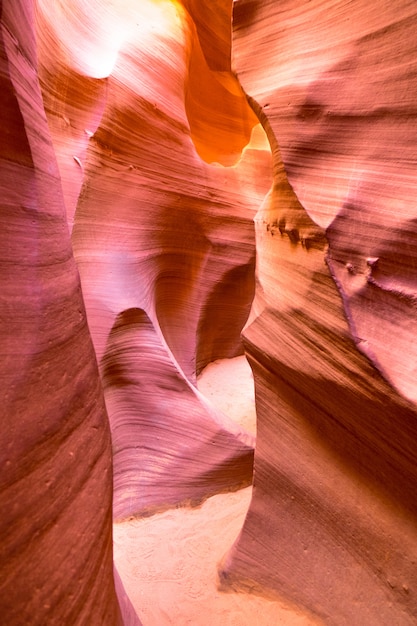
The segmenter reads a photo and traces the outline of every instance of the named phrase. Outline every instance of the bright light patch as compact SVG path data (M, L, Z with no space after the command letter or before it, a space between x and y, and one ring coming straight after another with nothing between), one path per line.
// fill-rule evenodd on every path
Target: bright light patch
M52 3L48 0L37 0L38 6L54 35L54 39L60 41L70 66L77 71L92 78L105 78L111 74L117 61L120 50L133 39L167 35L183 23L179 5L173 0L75 0L71 3L66 0L56 0Z

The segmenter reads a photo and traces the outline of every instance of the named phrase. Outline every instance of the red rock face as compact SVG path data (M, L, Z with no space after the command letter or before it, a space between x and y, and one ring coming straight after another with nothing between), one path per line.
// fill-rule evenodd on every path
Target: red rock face
M58 172L44 111L37 77L32 3L6 0L1 4L0 67L2 123L0 144L1 158L0 180L2 209L1 237L1 379L2 383L1 504L1 551L0 611L2 623L12 626L20 624L120 624L121 620L114 590L112 564L110 435L95 357L87 326L79 279L71 248Z
M258 416L254 493L243 531L221 570L223 585L279 595L325 624L410 625L416 621L416 390L416 293L415 138L416 10L413 2L376 2L235 0L232 43L230 1L91 1L4 0L1 6L1 105L3 114L0 173L3 222L1 230L3 431L2 452L2 570L0 615L6 624L118 624L121 620L114 587L111 547L112 455L114 466L114 514L118 520L186 502L196 503L216 492L236 489L252 480L253 439L208 407L194 386L196 376L209 361L242 353L241 330L247 320L243 341L255 375ZM116 587L125 624L138 623L116 573ZM273 152L273 164L259 137L258 120L266 130Z
M39 1L38 26L41 77L46 108L63 181L69 216L76 210L70 221L75 256L80 272L89 325L104 382L104 392L114 438L115 488L115 514L117 519L189 500L196 502L219 490L235 489L252 481L253 441L203 405L191 383L209 361L242 353L240 332L248 316L254 289L255 247L253 217L270 184L270 151L256 149L256 140L246 148L257 120L230 70L230 28L225 52L209 50L202 35L201 43L191 15L172 2L131 4L106 3L107 13L97 4L75 3L73 13L58 2L54 9ZM79 47L71 48L68 36L76 30Z
M256 137L246 149L257 120L230 71L230 34L217 62L199 37L191 16L174 3L144 3L140 8L108 3L39 3L3 4L2 26L4 40L2 105L5 119L2 170L4 192L3 273L6 314L4 318L4 377L7 389L4 496L11 514L2 520L8 536L3 546L4 575L1 616L11 625L34 618L37 623L112 624L120 621L113 581L111 550L112 456L106 415L96 362L97 357L112 431L115 476L114 511L118 519L184 502L198 502L214 493L247 485L252 481L253 439L208 406L192 384L196 375L210 360L242 353L240 331L246 320L254 290L255 245L252 218L269 185L270 157L268 150L257 150ZM137 623L117 575L117 589L125 623ZM34 595L22 604L29 587ZM66 220L73 235L71 248ZM209 90L200 94L201 83Z
M415 43L412 34L417 18L415 7L406 1L396 5L355 3L277 3L239 0L235 5L235 64L244 89L249 93L275 148L274 190L257 215L258 293L254 307L254 322L245 330L245 342L257 382L258 420L254 496L244 529L223 571L225 583L275 590L330 624L413 624L417 614L415 598L416 525L414 444L416 437L415 387L415 311L414 104Z

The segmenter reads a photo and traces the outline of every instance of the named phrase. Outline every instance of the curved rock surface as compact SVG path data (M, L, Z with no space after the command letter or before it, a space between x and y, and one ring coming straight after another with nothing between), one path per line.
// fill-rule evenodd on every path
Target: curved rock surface
M22 2L2 4L2 65L3 149L2 173L5 214L2 273L6 306L3 318L5 402L4 479L2 494L10 509L3 519L6 539L3 545L2 617L10 624L36 619L36 623L112 624L120 621L113 581L111 554L111 456L109 432L95 356L99 361L114 439L116 477L115 512L122 517L186 501L197 502L218 491L235 489L252 481L253 439L207 405L193 385L197 373L212 359L242 353L240 330L248 315L254 288L255 249L252 216L270 183L270 154L258 123L230 69L230 35L222 25L226 52L210 52L198 26L184 8L172 2L143 2L140 7L118 2ZM125 624L138 623L116 572L116 585ZM71 229L93 343L88 330L66 219ZM208 92L200 93L201 77Z
M0 67L2 123L0 127L1 243L1 345L2 427L0 489L1 496L0 547L0 613L2 623L9 625L114 625L122 623L113 583L111 508L112 485L110 436L99 376L88 328L78 275L71 247L58 171L43 106L37 75L32 3L28 0L4 0L1 5L0 40Z
M191 499L196 501L219 490L235 489L252 481L252 451L250 441L201 404L190 384L209 361L243 353L240 332L247 318L254 291L255 247L253 217L270 184L270 152L257 120L230 69L230 32L223 27L225 51L208 50L202 27L201 5L194 24L191 14L175 3L74 2L70 10L65 2L50 3L38 1L38 30L41 80L48 117L63 181L76 260L80 273L90 330L104 381L104 392L115 441L115 515L120 518ZM75 32L78 46L70 46Z
M114 455L114 519L119 520L138 514L149 514L159 508L186 502L196 504L213 493L239 488L250 484L253 459L253 438L231 422L226 424L224 417L217 416L204 402L195 389L174 365L146 313L140 309L131 309L119 315L110 334L102 371L107 407L110 414Z
M3 429L2 452L2 568L0 613L6 624L105 624L138 623L116 572L115 580L122 612L117 606L111 552L111 446L105 403L112 432L115 476L114 513L120 519L203 499L216 492L235 489L252 481L253 439L208 406L194 386L198 373L211 361L243 353L240 331L255 375L258 418L253 499L240 537L221 568L223 586L282 596L318 623L409 626L417 617L416 392L416 124L416 6L411 1L385 2L234 0L233 65L230 60L232 4L228 1L112 0L2 0L1 9L1 105L3 113L0 180L4 213L1 237ZM271 161L259 120L266 131L273 151L273 184L269 194Z
M416 337L415 242L415 79L416 61L414 32L417 14L413 3L318 2L307 3L236 0L234 16L234 62L239 77L269 135L274 151L274 183L272 192L257 216L258 286L250 323L243 334L255 375L258 416L253 499L241 536L226 562L222 574L225 585L250 587L283 595L328 624L414 624L416 619L417 508L415 498L417 475L414 450L417 432L415 400Z

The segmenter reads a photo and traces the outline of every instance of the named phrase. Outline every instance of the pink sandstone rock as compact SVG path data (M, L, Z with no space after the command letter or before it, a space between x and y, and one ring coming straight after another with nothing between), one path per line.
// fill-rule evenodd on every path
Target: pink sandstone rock
M239 78L267 132L274 150L274 186L257 217L257 291L250 322L245 331L245 344L255 375L258 416L253 499L241 536L225 562L222 574L225 586L249 588L282 595L328 624L414 624L417 616L416 594L417 528L415 443L417 431L415 400L416 337L415 242L415 58L416 7L411 3L283 2L236 0L234 18L234 62Z
M2 403L1 481L0 608L1 622L10 626L25 624L60 626L64 624L114 625L122 623L113 582L111 510L112 482L110 435L98 371L89 334L79 280L70 243L58 170L50 138L37 77L32 2L23 0L5 0L1 5L0 42L0 66L2 122L0 129L2 225L0 229L1 247L1 366Z
M208 407L194 387L195 377L209 361L242 353L240 332L247 319L254 290L255 242L252 220L256 210L256 294L243 339L255 375L258 418L253 499L239 539L220 570L223 586L281 596L323 623L409 626L416 621L416 352L415 79L417 14L413 1L385 2L234 0L233 65L229 62L231 2L205 0L120 2L113 0L36 1L6 0L1 4L2 156L2 336L3 426L1 615L6 624L94 624L138 623L116 572L115 577L121 612L117 607L111 556L111 450L100 375L112 431L115 474L114 511L118 518L149 512L186 501L197 502L217 491L235 489L252 480L252 439ZM274 183L268 197L270 154L256 140L258 118L266 130L273 152ZM73 255L65 220L72 232Z
M39 3L38 26L41 83L70 215L74 210L72 240L80 274L91 334L104 380L105 399L115 439L115 513L118 518L188 500L197 501L219 490L235 489L252 481L251 441L203 406L190 385L207 362L243 353L240 332L248 316L254 289L255 255L253 217L270 184L270 153L255 142L257 119L230 70L230 53L219 70L211 70L189 13L170 2L121 5L109 2L104 12L97 1L87 5L80 0L69 13L65 3ZM76 30L78 45L71 47L69 37ZM111 376L122 366L124 380ZM111 41L103 33L116 32Z
M119 315L110 334L102 368L103 384L111 422L114 457L114 516L117 521L138 514L150 513L183 502L197 504L209 495L250 484L252 475L248 471L253 461L253 438L239 428L219 417L202 400L194 388L174 365L146 313L140 309L131 309Z

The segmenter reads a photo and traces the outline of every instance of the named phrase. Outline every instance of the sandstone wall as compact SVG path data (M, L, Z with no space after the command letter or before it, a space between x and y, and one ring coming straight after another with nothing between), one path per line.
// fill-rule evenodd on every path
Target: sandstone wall
M240 80L267 131L274 150L274 186L257 216L257 291L252 318L244 333L247 352L255 373L257 389L258 431L254 475L254 496L242 534L223 569L225 584L266 589L283 595L329 624L414 624L416 617L416 469L414 449L416 436L415 383L416 356L415 219L415 123L416 61L414 32L417 16L413 3L279 2L236 0L234 16L234 64Z
M194 386L195 377L208 362L242 353L241 330L245 324L244 345L255 375L258 418L253 499L240 537L220 568L223 587L281 596L325 624L410 625L416 621L416 334L415 97L417 13L413 2L318 0L235 0L233 10L230 2L78 0L3 0L1 7L1 173L3 220L1 236L3 429L1 616L9 624L118 624L121 619L114 589L111 552L112 455L114 470L114 513L117 520L187 502L194 504L215 493L251 483L254 439L208 406ZM136 623L117 574L116 581L124 622ZM265 128L272 151L272 159L258 122Z
M1 123L0 127L1 269L1 407L2 435L1 439L0 602L1 623L9 625L114 625L122 623L113 583L111 514L112 478L110 435L98 370L88 329L78 274L72 252L58 170L45 115L38 81L32 2L23 0L4 0L1 6L0 39Z
M201 32L202 17L196 14L197 28L190 13L174 2L136 4L112 2L58 2L53 5L39 0L37 25L41 81L46 109L62 177L76 261L79 267L89 325L104 382L104 390L113 435L115 500L115 514L117 519L188 500L197 501L219 490L235 489L252 481L253 440L204 404L192 384L196 375L209 361L242 353L240 331L247 319L254 290L255 247L253 217L270 184L270 155L268 147L259 142L259 123L230 70L230 7L221 18L225 45L216 52L206 44L213 36Z

